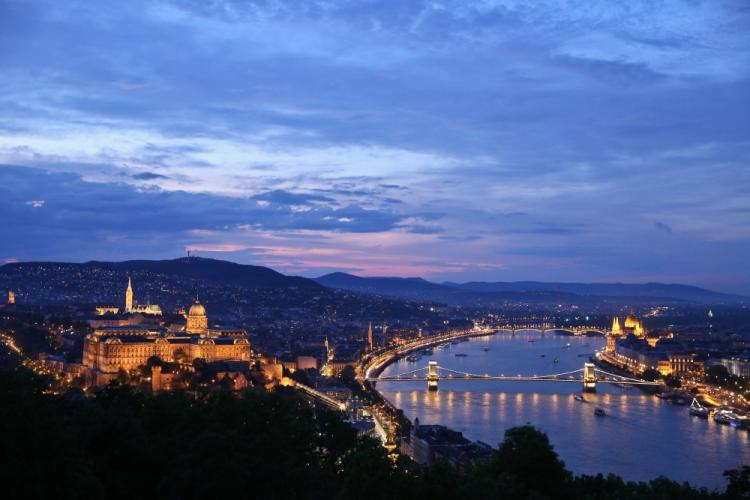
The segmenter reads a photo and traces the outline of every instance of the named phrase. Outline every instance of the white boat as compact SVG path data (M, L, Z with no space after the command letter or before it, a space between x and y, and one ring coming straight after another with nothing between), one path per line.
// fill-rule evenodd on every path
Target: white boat
M711 412L709 408L702 406L699 401L695 398L693 398L692 402L689 409L689 414L695 416L703 418L708 418Z

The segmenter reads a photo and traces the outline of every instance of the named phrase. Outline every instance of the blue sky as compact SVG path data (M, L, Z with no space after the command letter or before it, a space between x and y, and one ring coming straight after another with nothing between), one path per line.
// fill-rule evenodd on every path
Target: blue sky
M421 276L435 280L667 281L695 284L750 294L750 7L745 1L666 1L590 2L573 0L525 1L157 1L99 2L0 0L0 261L52 259L73 260L177 257L190 249L201 255L271 266L283 272L313 276L337 269L363 275Z

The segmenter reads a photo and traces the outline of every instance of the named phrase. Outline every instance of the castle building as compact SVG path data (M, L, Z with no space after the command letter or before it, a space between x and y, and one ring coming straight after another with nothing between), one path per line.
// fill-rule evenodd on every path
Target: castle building
M155 356L163 361L190 364L196 359L201 358L208 362L225 361L251 361L253 353L245 331L225 328L209 328L206 308L197 300L190 308L185 326L178 329L149 325L145 323L120 326L107 326L97 328L84 339L83 360L88 385L103 385L116 377L119 370L134 370L147 363L148 359ZM132 310L132 287L129 279L126 295L126 306L129 299Z
M208 329L208 321L205 308L196 296L196 301L190 308L186 316L186 332L192 334L205 334Z

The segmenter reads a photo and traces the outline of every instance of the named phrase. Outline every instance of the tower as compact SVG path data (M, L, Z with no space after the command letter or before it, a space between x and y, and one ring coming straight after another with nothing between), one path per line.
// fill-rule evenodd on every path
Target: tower
M372 324L370 321L368 328L367 341L368 339L368 348L371 353L373 350L373 333Z
M616 350L616 337L612 334L608 335L607 336L607 341L605 351L609 354L614 353Z
M620 325L619 318L615 316L613 319L612 329L611 331L612 335L622 335L623 331Z
M133 308L133 292L131 280L130 275L128 278L128 284L125 295L125 312L130 313Z
M8 304L11 305L15 304L15 292L12 290L11 289L8 293Z

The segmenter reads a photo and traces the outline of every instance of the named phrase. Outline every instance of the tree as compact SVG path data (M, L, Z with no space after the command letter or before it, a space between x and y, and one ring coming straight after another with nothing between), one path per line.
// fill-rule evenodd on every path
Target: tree
M506 430L504 439L492 460L491 469L497 475L507 474L518 479L525 488L553 498L565 497L565 491L569 489L571 479L571 475L565 468L564 463L555 452L546 434L531 426L521 426Z
M729 373L727 368L723 365L713 365L707 370L706 375L706 382L711 384L722 385L726 384L729 378Z
M146 365L150 368L154 367L155 366L162 366L163 362L158 356L150 356L147 360Z
M727 478L729 483L726 490L725 496L728 498L740 500L750 500L750 466L744 465L743 468L731 470L724 472L724 476Z
M661 377L661 373L656 370L652 368L649 368L644 371L641 376L644 380L651 381L655 381L660 379Z
M186 353L184 349L180 348L174 352L174 359L176 363L182 364L187 362L189 358L187 353Z

